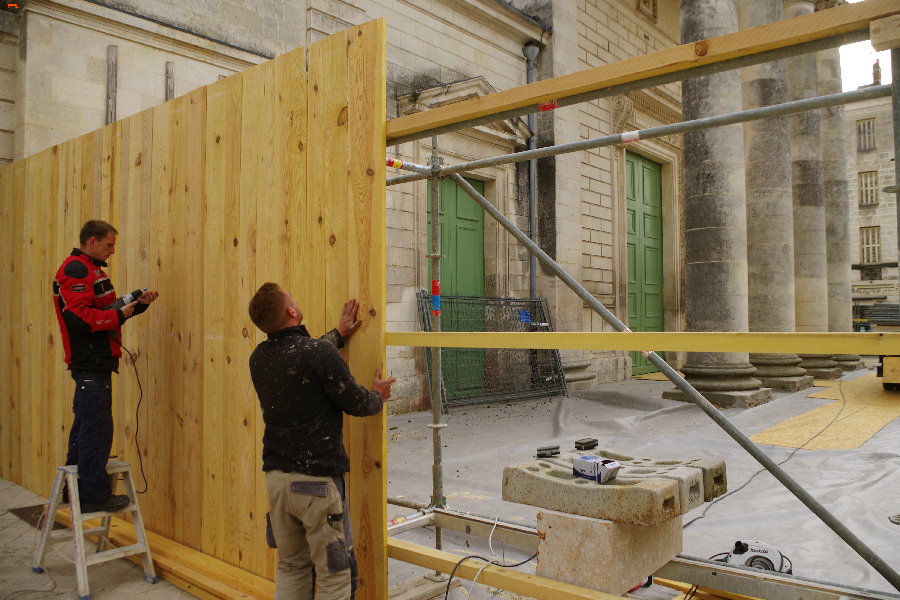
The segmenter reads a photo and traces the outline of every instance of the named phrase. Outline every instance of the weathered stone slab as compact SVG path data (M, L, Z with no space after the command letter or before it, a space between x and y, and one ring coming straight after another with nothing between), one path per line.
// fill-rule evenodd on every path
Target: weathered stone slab
M573 475L571 469L543 460L535 460L507 467L504 471L502 496L504 500L593 518L646 526L657 525L681 515L681 503L678 484L674 479L644 478L640 479L617 477L603 484L599 484Z
M539 538L536 575L615 595L621 595L642 581L680 553L682 549L682 519L674 518L652 526L642 526L544 510L537 514L537 529Z
M682 515L704 503L703 482L703 475L701 469L676 465L641 464L621 463L617 478L636 478L640 479L657 477L676 481L679 488L680 508ZM604 453L595 454L596 450L582 453L564 453L547 461L571 469L573 458L577 456L590 455L601 456L608 458Z
M686 460L637 457L606 449L596 448L579 454L589 454L615 459L623 468L632 467L658 469L667 467L671 468L686 467L700 469L702 473L702 482L703 496L702 501L707 502L724 494L727 490L726 466L724 460L707 458ZM665 475L651 474L645 474L630 470L628 477L656 477ZM566 452L560 456L567 456L580 453ZM620 469L620 475L625 475L624 471Z

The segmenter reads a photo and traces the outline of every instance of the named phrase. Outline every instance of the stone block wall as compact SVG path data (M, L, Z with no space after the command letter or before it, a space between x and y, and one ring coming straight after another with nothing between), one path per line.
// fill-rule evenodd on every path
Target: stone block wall
M16 76L17 66L17 48L20 29L20 18L15 13L5 12L0 12L0 167L7 165L13 161L15 152L14 132L15 124Z
M847 172L850 204L850 233L853 298L887 296L882 302L898 303L898 285L898 245L896 211L896 195L882 192L883 187L895 184L893 127L890 97L845 106L845 119L847 143ZM861 261L860 227L880 226L881 260L882 267L880 280L864 279ZM860 205L859 173L877 171L877 205ZM857 122L864 119L875 119L875 150L858 151ZM862 300L863 304L872 304L875 300Z

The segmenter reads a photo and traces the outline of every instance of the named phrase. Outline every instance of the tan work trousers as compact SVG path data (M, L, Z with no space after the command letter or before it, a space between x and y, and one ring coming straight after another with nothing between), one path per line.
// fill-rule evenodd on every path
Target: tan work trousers
M311 600L317 584L316 600L348 600L351 596L351 574L348 546L352 546L352 533L348 544L345 544L345 521L349 533L349 518L343 518L344 508L340 492L331 477L319 477L279 471L267 471L265 477L272 529L277 546L278 560L274 600Z

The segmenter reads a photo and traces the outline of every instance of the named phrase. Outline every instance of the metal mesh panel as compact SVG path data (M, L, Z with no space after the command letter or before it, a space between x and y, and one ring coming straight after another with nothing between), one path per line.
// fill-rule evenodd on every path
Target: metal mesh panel
M454 406L533 397L566 394L565 379L558 350L454 348L443 348L441 356L445 400L449 406ZM470 332L553 331L546 300L457 296L441 296L441 331ZM417 293L417 303L422 331L431 331L431 295L424 290ZM426 362L431 376L431 351L426 347Z

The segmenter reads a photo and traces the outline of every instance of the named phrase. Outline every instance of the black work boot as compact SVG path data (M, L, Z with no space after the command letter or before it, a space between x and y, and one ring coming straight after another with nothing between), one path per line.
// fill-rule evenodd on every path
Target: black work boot
M129 503L128 495L110 495L104 502L98 503L81 502L81 513L84 514L98 512L118 512L127 507Z

